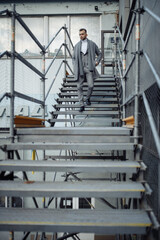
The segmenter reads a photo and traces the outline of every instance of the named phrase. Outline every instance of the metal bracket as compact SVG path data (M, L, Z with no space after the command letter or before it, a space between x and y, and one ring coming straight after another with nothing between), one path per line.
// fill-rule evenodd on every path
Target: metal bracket
M131 54L136 55L137 54L141 56L142 54L143 56L143 50L139 50L141 51L131 52Z
M141 14L143 14L145 11L143 6L142 8L138 8L131 11L136 14L136 13Z
M4 152L6 152L7 146L8 145L2 145L4 146L0 146L0 149Z
M151 195L153 191L152 190L148 184L149 183L144 183L145 190L147 195Z
M158 230L160 227L160 225L153 211L152 210L147 212L149 212L149 215L153 224L153 229L154 229Z

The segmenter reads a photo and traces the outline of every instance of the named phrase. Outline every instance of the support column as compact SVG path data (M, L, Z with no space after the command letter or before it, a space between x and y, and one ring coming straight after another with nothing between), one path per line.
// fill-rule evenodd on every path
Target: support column
M10 82L10 135L11 141L13 144L14 140L14 95L15 79L15 59L14 55L15 51L15 4L13 4L12 6L12 10L11 27L11 65Z
M140 0L137 0L137 4L136 21L136 31L135 35L136 45L136 68L135 85L135 98L134 115L135 120L134 135L135 138L133 143L138 144L138 129L139 111L139 102L138 104L139 96L139 88L140 70L140 10L139 12L140 6Z
M67 44L66 37L66 23L64 26L64 80L66 80L66 63L67 57L66 44Z
M117 33L117 28L115 24L114 31L114 65L115 63L114 69L114 73L116 79L117 77L117 36L116 31Z
M123 118L127 117L126 116L126 105L124 105L124 104L126 100L126 79L124 78L122 79L123 83ZM123 77L126 69L126 50L124 50L123 53L123 68L122 75Z
M10 79L10 140L12 144L14 141L14 96L15 78L15 55L14 57L15 49L15 4L13 4L12 7L11 27L11 62ZM7 201L7 207L11 207L12 205L12 197L5 198L9 201ZM14 233L15 232L11 231L9 233L9 238L10 240L14 240ZM12 151L10 152L11 156L10 156L12 160L14 157L14 152Z
M44 16L44 33L43 37L44 41L43 41L45 46L48 46L49 42L49 17L48 16ZM45 56L49 56L49 52L50 52L48 47L48 52L46 53L47 55Z

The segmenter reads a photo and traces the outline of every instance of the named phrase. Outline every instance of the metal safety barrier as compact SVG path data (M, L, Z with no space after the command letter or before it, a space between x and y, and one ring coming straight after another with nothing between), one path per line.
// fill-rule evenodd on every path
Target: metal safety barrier
M37 103L41 105L43 113L43 118L45 118L45 102L53 85L56 78L63 64L64 64L64 79L66 76L66 72L67 66L69 70L73 75L73 72L67 61L67 51L69 57L72 58L72 55L67 45L66 40L67 36L72 49L73 49L73 44L70 37L68 32L66 26L62 26L58 31L52 38L50 42L49 42L47 46L43 46L23 20L20 15L20 14L17 13L15 8L15 4L13 4L12 7L12 11L6 10L0 12L0 15L6 15L11 18L11 52L5 51L0 54L0 59L6 55L6 56L10 57L11 61L11 66L10 89L10 93L5 93L0 99L0 103L6 96L10 98L10 133L11 141L14 142L14 101L15 97L18 97L26 100L29 101ZM15 80L15 59L17 59L34 72L39 76L42 83L42 100L36 99L26 95L18 92L14 90ZM19 23L40 49L41 50L42 60L42 71L40 71L22 56L17 52L15 50L15 22L18 21ZM47 69L45 69L45 54L49 47L53 42L62 30L63 32L64 30L64 43L62 43L58 50L56 54L53 58ZM64 59L60 64L60 65L50 86L46 94L45 93L45 84L46 76L56 59L63 46L64 48Z

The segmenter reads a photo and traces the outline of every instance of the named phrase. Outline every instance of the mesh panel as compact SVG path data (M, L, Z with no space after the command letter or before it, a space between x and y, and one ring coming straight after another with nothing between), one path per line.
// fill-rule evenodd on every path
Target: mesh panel
M148 100L151 110L156 126L159 134L160 136L160 90L157 85L156 82L154 85L149 88L146 92L146 96Z
M147 149L158 157L157 149L156 148L155 143L150 126L148 118L146 113L144 104L142 98L140 101L140 110L139 108L140 113L140 117L139 122L140 120L141 133L143 137L143 144ZM146 96L149 103L150 107L156 126L157 130L159 133L160 136L160 96L160 91L158 88L157 84L155 84L149 88L146 92Z
M8 92L9 92L10 88L10 84L9 86L10 82L10 61L2 60L0 60L0 74L1 72L0 81L0 95L5 93Z
M155 143L143 101L143 100L140 96L139 103L139 135L142 136L142 141L140 138L140 141L143 145L142 159L147 166L147 170L145 174L145 178L148 183L153 191L152 195L148 197L148 201L155 213L159 218L160 214L160 210L159 201L160 191L158 179L160 178L159 167L159 159ZM140 16L140 49L147 53L155 69L160 77L160 71L159 64L160 60L159 47L160 32L159 30L160 24L147 13ZM156 80L146 59L143 54L140 58L140 74L139 89L140 93L145 92L153 117L156 127L157 131L160 137L160 90L157 85ZM126 100L130 97L134 95L135 91L135 83L136 71L135 60L127 74L126 83ZM127 46L126 65L127 66L129 65L133 56L131 53L136 51L135 28L134 26ZM159 16L160 2L159 0L141 0L141 7L143 6L148 7L152 11ZM134 100L126 106L126 117L134 115Z
M158 194L159 194L157 190L158 190L158 158L157 158L146 149L144 148L142 156L142 160L143 160L147 167L147 169L145 173L145 178L147 181L149 185L153 191L151 195L147 197L150 205L154 211L157 216L158 214L159 209L158 204Z

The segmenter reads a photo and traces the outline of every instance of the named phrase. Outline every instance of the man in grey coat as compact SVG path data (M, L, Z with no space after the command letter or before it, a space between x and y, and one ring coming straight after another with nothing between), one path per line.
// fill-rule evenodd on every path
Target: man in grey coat
M86 97L86 103L87 105L91 105L90 98L93 90L94 84L94 79L95 79L100 76L99 75L98 70L97 72L96 67L99 63L101 59L101 53L99 50L97 45L92 41L87 38L87 30L83 28L82 27L79 31L80 40L75 46L73 56L73 65L74 69L75 81L77 81L77 85L78 95L80 106L80 110L78 111L82 112L85 110L83 92L83 82L87 79L88 89Z

